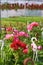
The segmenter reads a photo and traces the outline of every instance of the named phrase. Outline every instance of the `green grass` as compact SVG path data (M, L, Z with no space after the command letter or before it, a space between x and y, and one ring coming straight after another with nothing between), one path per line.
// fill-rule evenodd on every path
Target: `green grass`
M1 21L9 21L10 23L10 21L14 22L14 21L18 22L22 22L31 21L39 21L37 22L42 21L43 21L43 17L24 17L20 16L18 17L12 17L6 18L2 18Z
M9 23L12 23L12 25L17 24L15 23L20 22L24 23L25 22L26 24L27 20L29 22L37 21L35 22L43 22L43 17L24 17L21 16L17 17L13 17L5 18L1 18L1 25L3 26L5 24L9 25Z

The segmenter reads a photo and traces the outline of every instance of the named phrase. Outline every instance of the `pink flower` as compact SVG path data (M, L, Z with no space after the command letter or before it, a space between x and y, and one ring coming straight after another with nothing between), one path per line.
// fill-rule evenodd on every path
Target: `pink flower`
M30 23L34 26L38 26L40 25L36 22L35 22Z
M38 46L38 48L37 46L38 50L42 50L42 46Z
M19 36L24 36L25 34L24 30L23 32L22 30L20 33L19 31Z
M24 36L26 37L30 37L29 36L26 32Z
M36 22L33 22L27 26L27 30L30 31L32 30L34 26L38 26L40 25Z
M14 35L14 41L18 42L19 38L18 39L18 35Z
M9 34L12 36L13 36L13 34Z
M23 53L27 54L28 53L28 49L24 49L23 52Z
M14 30L15 33L18 33L18 30Z
M14 34L6 34L5 39L10 39L10 37L14 36L12 35Z
M21 33L20 31L18 35L21 36L29 37L29 35L23 31L21 31Z
M31 24L27 26L27 30L30 31L31 31L33 26Z

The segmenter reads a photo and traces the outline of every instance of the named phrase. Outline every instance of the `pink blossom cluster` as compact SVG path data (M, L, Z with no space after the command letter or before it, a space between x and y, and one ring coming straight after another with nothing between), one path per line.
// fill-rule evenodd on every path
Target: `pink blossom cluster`
M6 34L5 39L10 39L13 35L14 34Z
M40 25L36 22L33 22L27 26L27 30L30 31L34 28L32 27L38 26Z
M29 37L28 33L24 32L25 31L21 31L19 32L18 30L14 30L14 33L19 36L21 37L22 36Z
M42 46L38 46L37 48L38 50L42 50Z

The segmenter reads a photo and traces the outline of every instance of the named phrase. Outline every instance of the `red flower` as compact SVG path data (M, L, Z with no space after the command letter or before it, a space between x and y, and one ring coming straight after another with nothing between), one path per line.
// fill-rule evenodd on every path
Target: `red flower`
M7 29L6 27L6 31L11 31L12 29L12 27L8 27Z
M12 48L14 48L14 44L13 43L9 46Z
M24 42L20 41L17 37L15 37L11 45L9 46L15 50L18 50L18 47L20 47L24 49L26 49L26 45L27 46Z
M28 49L24 49L23 52L23 53L27 54L28 53Z
M20 42L20 47L24 48L25 49L26 48L26 44L21 41Z
M18 46L17 46L16 42L14 42L9 46L15 50L18 50Z
M12 49L17 50L18 50L18 46L16 44L14 48Z
M17 35L14 35L13 43L15 41L17 44L19 40L19 39Z

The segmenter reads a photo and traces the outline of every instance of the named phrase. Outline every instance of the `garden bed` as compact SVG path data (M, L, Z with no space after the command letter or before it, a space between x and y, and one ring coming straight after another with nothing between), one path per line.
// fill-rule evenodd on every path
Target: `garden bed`
M39 27L35 27L35 28L33 28L33 30L29 33L28 34L30 34L31 37L36 36L37 31L39 36L38 36L38 42L37 42L37 45L42 45L43 46L43 39L41 38L41 31L40 31L43 26L43 17L12 17L13 18L9 17L9 18L3 18L1 19L1 27L5 27L6 26L6 27L9 27L10 26L10 23L12 25L13 28L16 28L20 32L20 31L23 31L27 33L28 31L27 31L27 24L30 24L30 23L34 22L34 21L37 22L39 24ZM16 51L15 50L13 51L13 49L12 50L10 46L12 42L12 40L13 38L10 39L10 40L5 40L5 44L3 49L3 57L2 58L0 57L0 65L23 65L23 63L25 58L28 58L29 57L29 58L32 58L32 55L34 55L32 54L32 50L30 46L28 50L28 54L24 54L22 49L20 49ZM43 65L43 47L41 51L39 51L39 53L38 52L39 56L38 57L39 57L39 61L34 61L34 65ZM31 41L30 41L30 38L28 38L27 37L25 38L25 37L20 37L20 40L22 40L24 43L28 44L29 46L31 45ZM1 33L1 39L3 39L4 38L6 33L5 33L5 30L2 30L2 33ZM28 65L30 65L29 62ZM17 62L15 63L15 62ZM11 33L12 33L12 32ZM26 39L26 40L25 39ZM25 40L25 41L24 41ZM1 55L1 54L0 54Z

